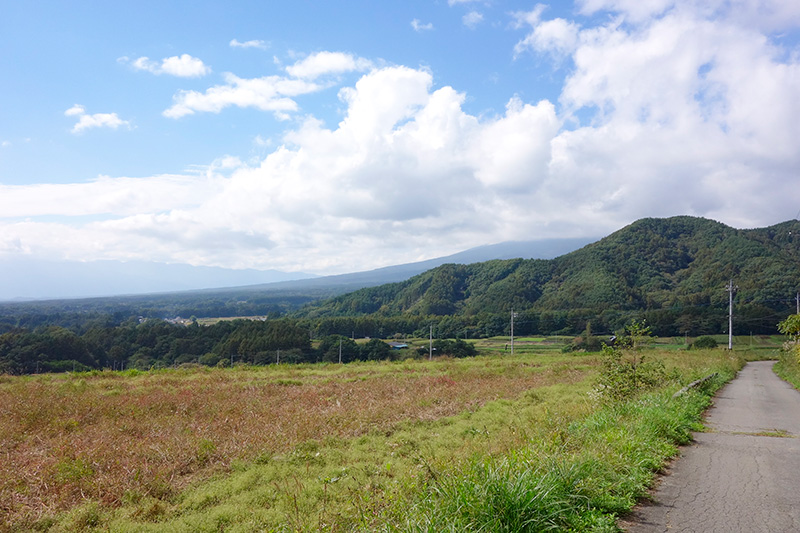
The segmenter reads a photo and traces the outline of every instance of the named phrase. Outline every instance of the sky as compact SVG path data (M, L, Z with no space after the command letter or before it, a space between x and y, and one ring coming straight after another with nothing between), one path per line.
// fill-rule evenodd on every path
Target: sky
M116 260L336 274L439 257L484 244L555 237L602 237L642 217L703 216L740 228L761 227L800 217L800 3L795 0L583 0L542 3L509 0L255 1L0 1L0 257L76 261Z

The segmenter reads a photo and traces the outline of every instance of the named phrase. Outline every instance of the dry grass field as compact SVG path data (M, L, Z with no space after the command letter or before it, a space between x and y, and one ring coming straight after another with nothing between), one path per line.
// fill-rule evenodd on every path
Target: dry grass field
M168 502L189 486L229 471L237 461L263 461L304 444L332 438L349 439L370 433L391 433L401 422L434 420L473 410L493 400L515 398L527 390L557 383L574 383L585 379L593 363L560 356L545 359L485 357L468 360L411 361L387 363L219 369L195 368L147 372L59 374L0 378L0 528L46 526L50 517L93 501L103 509L112 509L146 498Z

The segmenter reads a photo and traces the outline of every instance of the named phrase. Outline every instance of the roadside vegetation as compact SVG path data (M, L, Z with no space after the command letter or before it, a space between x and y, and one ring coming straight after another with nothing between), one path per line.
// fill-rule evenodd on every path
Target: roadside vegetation
M800 389L800 314L794 314L778 324L778 330L787 336L780 352L779 360L774 367L776 373L783 379L792 384L795 388Z
M712 391L743 364L739 352L679 349L678 339L664 339L637 352L563 354L561 349L571 338L517 338L512 358L508 338L474 341L479 356L338 364L207 367L117 372L101 371L0 378L0 530L210 531L487 530L613 530L614 518L644 494L653 474L689 435ZM623 398L603 393L610 372L622 384L634 356L637 382ZM671 401L671 394L686 383L714 372L721 374L708 388ZM659 362L656 380L644 380L640 357Z

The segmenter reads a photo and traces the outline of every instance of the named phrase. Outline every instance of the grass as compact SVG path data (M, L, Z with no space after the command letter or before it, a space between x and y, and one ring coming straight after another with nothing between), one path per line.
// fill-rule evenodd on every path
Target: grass
M787 342L781 351L777 362L774 367L776 374L783 379L793 385L796 389L800 389L800 347L789 342Z
M691 429L697 429L699 417L709 403L709 394L733 375L743 362L722 355L713 367L721 375L705 390L692 392L673 400L668 391L661 391L624 403L607 406L564 426L547 427L533 436L527 444L512 453L497 457L489 455L475 459L466 469L439 476L408 508L397 514L386 529L395 531L617 531L616 518L631 509L638 499L645 496L654 474L677 450L676 445L689 442Z
M556 479L562 485L552 494L568 494L567 504L600 513L597 523L608 523L608 509L622 509L621 503L599 508L600 494L615 483L598 474L625 470L627 457L650 468L659 461L625 454L636 448L622 438L618 421L625 413L609 412L603 422L591 418L597 409L588 395L599 365L595 354L564 355L558 350L525 351L514 356L438 360L221 369L201 368L120 373L104 372L26 377L0 376L0 478L0 530L82 530L92 527L117 531L196 531L425 529L428 521L440 516L436 495L460 490L447 485L465 476L473 481L475 495L487 490L523 505ZM738 359L718 350L704 353L658 351L687 384L711 368L735 365ZM573 516L559 507L545 507L550 516ZM583 510L568 520L595 522ZM603 453L587 456L590 441ZM629 503L631 496L615 496L613 501Z
M231 475L243 464L269 464L275 469L271 483L280 478L284 493L290 488L286 481L299 469L314 466L322 455L307 450L342 442L359 444L358 437L379 438L372 448L386 447L386 434L395 434L402 424L426 423L461 413L469 413L490 402L515 398L531 388L584 381L591 365L574 366L563 356L539 361L493 358L423 361L221 369L200 368L129 373L97 372L82 374L3 378L0 382L0 447L5 455L0 463L0 525L27 528L87 503L97 503L106 516L121 508L132 508L135 516L173 509L187 489L208 480ZM407 439L422 447L428 436ZM412 444L397 442L394 446L403 450ZM320 476L337 477L321 470ZM363 469L358 460L354 468Z

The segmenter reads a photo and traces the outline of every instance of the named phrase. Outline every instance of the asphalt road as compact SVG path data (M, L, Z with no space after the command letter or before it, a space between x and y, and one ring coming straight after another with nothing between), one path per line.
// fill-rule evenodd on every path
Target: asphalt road
M711 431L695 434L695 443L682 449L681 456L672 464L667 475L661 478L651 502L639 506L620 526L630 533L677 532L800 532L800 393L778 378L772 371L773 361L748 363L738 377L720 391L707 415L706 425Z

